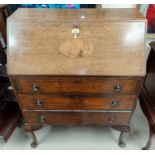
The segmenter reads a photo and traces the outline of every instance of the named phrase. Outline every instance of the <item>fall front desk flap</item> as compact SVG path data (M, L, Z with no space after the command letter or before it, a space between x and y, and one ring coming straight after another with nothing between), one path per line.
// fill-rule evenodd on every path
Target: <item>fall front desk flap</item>
M13 75L76 75L123 76L141 76L145 75L145 63L144 54L145 50L146 20L137 9L29 9L23 8L18 10L9 17L7 21L8 41L8 74Z

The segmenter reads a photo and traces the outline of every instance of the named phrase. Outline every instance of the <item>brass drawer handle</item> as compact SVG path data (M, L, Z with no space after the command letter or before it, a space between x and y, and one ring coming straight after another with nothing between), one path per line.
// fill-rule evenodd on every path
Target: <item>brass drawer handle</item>
M39 99L35 99L34 102L37 106L42 106L43 102L43 101Z
M109 122L110 124L114 123L115 120L114 117L110 117L112 118L109 118Z
M45 121L46 117L44 116L39 116L39 122L41 123L45 123Z
M111 102L111 106L114 107L118 106L119 102L120 101L114 100Z
M71 31L73 35L74 39L78 39L77 38L80 33L80 29L76 26L75 25Z
M121 92L122 88L119 84L115 86L114 87L114 91L117 93Z
M39 87L34 83L32 85L32 91L36 92L39 91Z

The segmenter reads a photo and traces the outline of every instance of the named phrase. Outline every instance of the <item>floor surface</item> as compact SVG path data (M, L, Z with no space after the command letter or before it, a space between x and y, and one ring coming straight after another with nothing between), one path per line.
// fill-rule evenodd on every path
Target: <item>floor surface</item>
M131 123L131 132L129 133L125 133L124 136L124 140L126 143L126 147L122 149L117 144L118 139L119 135L120 132L114 130L107 127L85 127L87 126L77 127L73 126L69 127L60 127L47 126L42 129L35 132L38 139L38 147L34 149L47 150L87 150L85 149L92 150L120 150L118 149L127 150L140 150L146 143L148 139L148 124L146 119L142 112L140 107L138 103L137 106L132 118ZM0 150L8 150L12 149L15 150L32 149L30 146L31 138L23 132L23 128L18 128L18 126L7 143L0 142ZM150 149L155 149L155 136L154 136L152 141L152 145Z

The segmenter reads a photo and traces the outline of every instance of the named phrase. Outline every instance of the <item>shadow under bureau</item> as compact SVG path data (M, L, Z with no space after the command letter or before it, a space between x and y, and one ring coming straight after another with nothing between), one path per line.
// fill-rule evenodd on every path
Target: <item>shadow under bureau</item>
M24 118L24 123L25 131L31 134L33 140L31 146L35 147L37 142L34 131L41 128L46 124L57 125L101 125L110 126L114 129L121 131L119 139L119 145L126 146L122 138L124 132L130 131L130 120L136 105L136 101L138 97L145 73L145 62L144 58L145 42L145 18L135 9L78 9L74 10L62 9L55 10L51 9L18 9L14 14L10 16L7 22L8 36L8 72L15 92L19 102L20 108Z

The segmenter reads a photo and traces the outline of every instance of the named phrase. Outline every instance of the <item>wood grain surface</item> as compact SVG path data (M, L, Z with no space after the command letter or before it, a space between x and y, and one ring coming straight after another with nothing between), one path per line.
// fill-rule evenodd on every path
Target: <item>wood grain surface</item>
M53 76L45 77L29 76L27 77L18 77L16 80L16 90L17 92L28 93L87 93L106 94L116 94L115 89L115 87L119 85L121 88L120 93L125 94L133 94L137 93L137 88L141 79L140 78L122 77L82 77L84 76L74 77L75 76L69 77L65 76L59 77L51 77ZM37 86L38 90L34 92L32 88L33 84Z
M142 15L135 9L45 9L19 9L7 20L8 40L7 58L8 66L8 73L19 103L24 118L26 131L32 134L32 146L36 146L36 138L33 132L41 126L48 125L103 125L112 126L116 129L122 132L129 131L129 122L136 105L135 102L138 97L145 73L145 60L144 56L145 48L146 21Z

